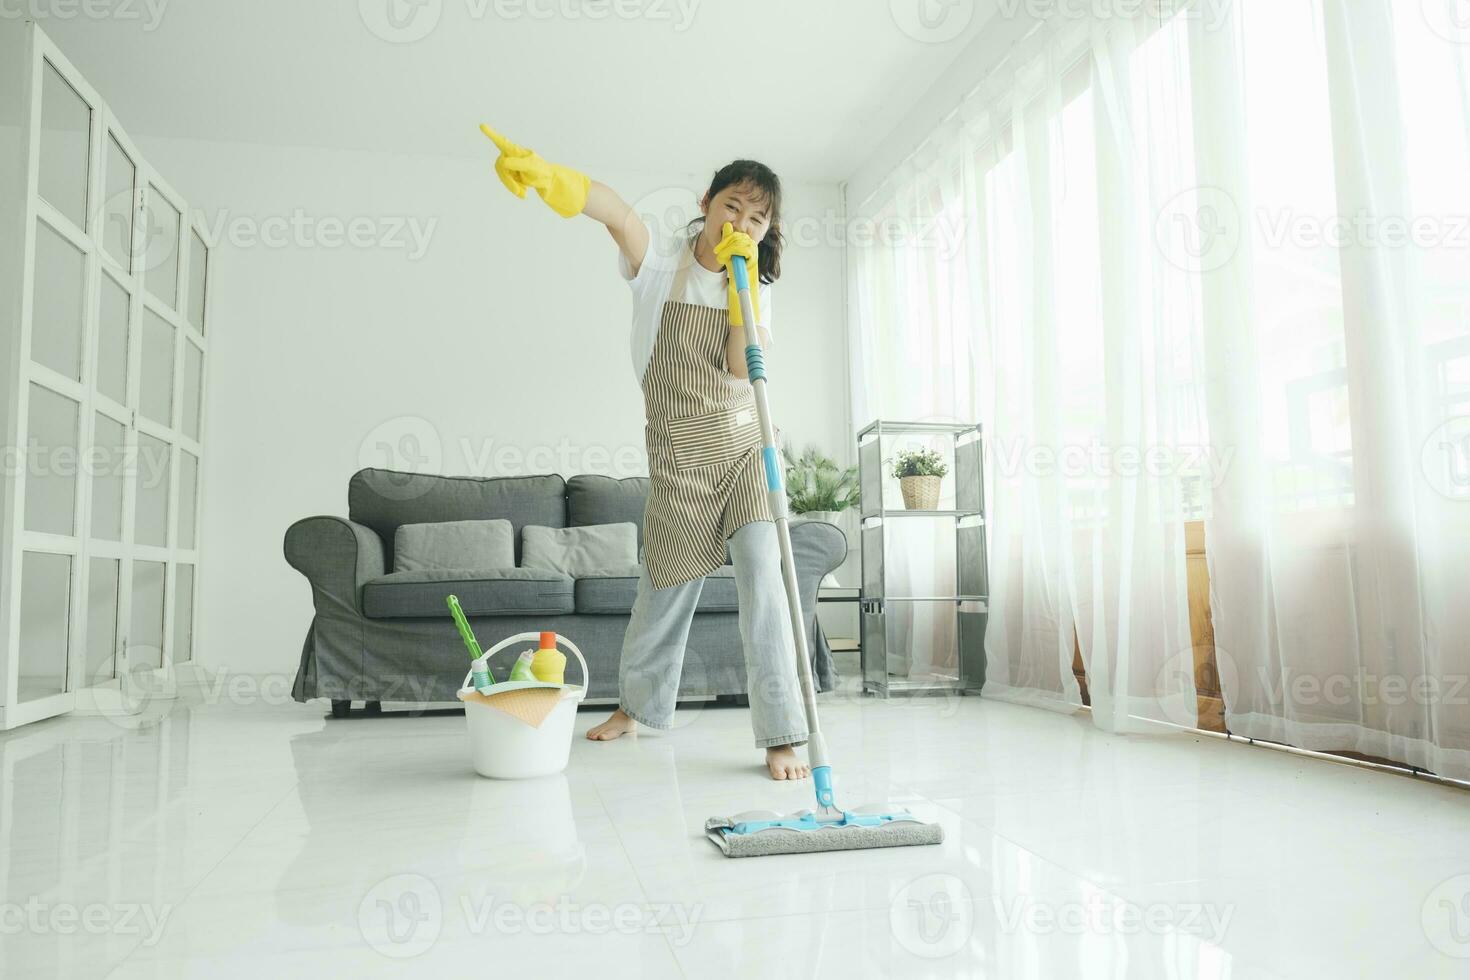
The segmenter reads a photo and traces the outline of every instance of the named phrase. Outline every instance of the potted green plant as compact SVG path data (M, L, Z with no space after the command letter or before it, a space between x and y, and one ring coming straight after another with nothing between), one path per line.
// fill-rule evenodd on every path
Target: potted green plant
M893 476L899 480L905 508L915 510L932 510L937 509L942 479L949 470L938 451L927 449L900 450L893 465Z
M808 520L818 520L837 523L841 511L857 505L859 497L858 475L856 467L843 468L815 447L809 446L798 457L793 455L788 447L783 447L782 452L786 468L785 476L788 504L792 512Z

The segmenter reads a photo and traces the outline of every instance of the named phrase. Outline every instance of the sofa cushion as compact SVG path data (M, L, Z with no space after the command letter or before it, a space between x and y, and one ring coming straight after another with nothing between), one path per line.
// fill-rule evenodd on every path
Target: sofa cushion
M574 608L573 580L562 576L532 569L509 568L474 570L432 569L391 573L369 581L363 587L363 612L369 619L450 617L445 598L450 594L456 595L466 616L553 615L572 612Z
M597 614L629 614L636 598L640 569L639 565L629 565L621 568L608 569L600 573L578 578L575 583L575 610L580 613ZM738 612L738 599L733 566L725 565L706 577L695 612Z
M630 522L563 528L548 528L528 524L522 531L522 566L561 574L575 578L637 563L636 526Z
M395 534L393 571L397 572L430 569L510 568L515 566L514 547L514 529L508 520L498 519L406 524L399 526Z
M384 541L385 567L393 568L393 544L397 528L402 524L495 519L509 520L515 531L515 556L520 561L520 530L527 523L559 528L566 526L565 482L559 474L496 478L437 476L370 468L358 471L349 481L348 504L350 519L375 530Z
M575 475L568 479L566 487L567 515L566 527L632 522L637 527L638 545L642 546L643 519L650 480L645 477L632 477L621 479L598 475Z

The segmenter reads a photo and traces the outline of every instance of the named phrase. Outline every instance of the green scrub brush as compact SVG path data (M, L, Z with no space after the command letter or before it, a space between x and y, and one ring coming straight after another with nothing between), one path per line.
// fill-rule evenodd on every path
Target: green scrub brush
M488 656L483 654L459 603L457 596L450 593L446 601L449 609L471 658L472 683L478 693L487 694L496 682L488 667Z

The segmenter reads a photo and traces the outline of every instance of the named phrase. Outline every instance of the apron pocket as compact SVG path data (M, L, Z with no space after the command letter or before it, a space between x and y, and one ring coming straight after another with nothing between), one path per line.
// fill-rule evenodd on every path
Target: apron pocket
M751 405L702 415L667 420L667 425L677 471L730 462L743 456L760 443L760 429L755 407Z

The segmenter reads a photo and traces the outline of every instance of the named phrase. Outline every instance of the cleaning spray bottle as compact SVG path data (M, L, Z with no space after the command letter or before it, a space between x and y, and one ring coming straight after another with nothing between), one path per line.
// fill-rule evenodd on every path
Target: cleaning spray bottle
M520 654L509 675L509 681L533 681L537 680L532 670L532 661L535 651L528 649Z
M540 648L534 654L531 666L532 672L537 680L551 683L564 684L564 675L566 656L557 649L557 634L553 631L541 631L540 636Z

